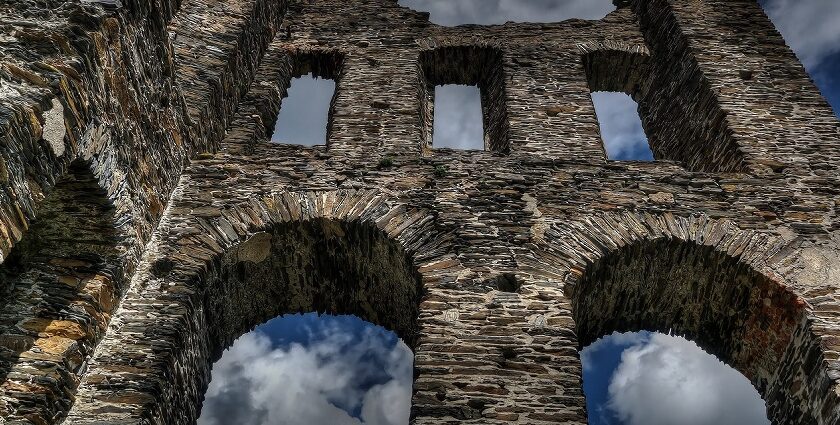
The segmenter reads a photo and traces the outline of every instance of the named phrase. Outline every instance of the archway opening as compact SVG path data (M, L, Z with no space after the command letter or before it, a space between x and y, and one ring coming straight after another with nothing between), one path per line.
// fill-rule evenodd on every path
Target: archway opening
M667 342L687 353L689 341L674 344L669 335L683 336L745 376L765 400L768 418L775 423L790 423L790 418L803 418L803 406L794 400L801 395L799 377L801 359L796 351L797 340L805 325L804 304L781 284L758 272L738 259L711 247L690 242L663 238L633 243L609 253L586 269L577 284L569 287L580 347L587 347L601 337L616 332L650 331L665 333L652 339L657 343ZM640 344L639 353L650 343Z
M279 224L234 247L214 264L206 280L205 311L209 360L215 361L214 381L201 383L197 388L210 388L204 395L204 414L216 417L212 412L229 402L252 407L248 423L271 423L282 417L297 418L283 423L362 423L407 424L411 397L413 348L416 342L418 308L421 295L420 279L407 252L372 223L312 219ZM249 390L270 388L275 384L283 386L295 397L310 396L308 406L300 400L293 404L278 391L271 394ZM256 376L260 368L270 375L272 370L286 373L284 382L276 381L277 376ZM221 422L204 415L202 424L230 423L230 416ZM210 362L205 369L204 379L210 378ZM269 422L260 422L261 415L271 415ZM253 332L244 334L259 323L264 323ZM245 389L233 395L237 385ZM269 378L257 383L256 378Z

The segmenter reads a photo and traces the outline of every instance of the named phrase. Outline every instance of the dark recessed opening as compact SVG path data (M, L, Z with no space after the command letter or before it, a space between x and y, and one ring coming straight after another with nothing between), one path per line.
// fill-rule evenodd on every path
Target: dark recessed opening
M516 293L521 289L521 283L516 277L513 273L504 273L494 278L493 283L496 289L503 292Z

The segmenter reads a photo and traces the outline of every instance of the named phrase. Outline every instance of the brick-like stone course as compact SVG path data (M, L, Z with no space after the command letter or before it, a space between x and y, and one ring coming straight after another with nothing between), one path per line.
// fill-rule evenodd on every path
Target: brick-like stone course
M412 423L587 423L578 349L606 333L640 329L677 329L745 374L765 398L772 423L840 424L837 308L840 302L840 221L837 214L839 122L757 4L746 0L658 0L627 2L600 21L441 27L391 0L268 1L262 0L56 1L0 0L0 241L3 311L0 315L0 415L5 422L96 424L193 423L198 415L212 364L232 339L278 314L312 310L354 314L398 332L416 351ZM291 79L309 72L336 80L325 146L305 147L268 142ZM476 83L482 91L486 151L436 150L431 142L434 84ZM657 162L606 161L590 91L624 91L635 98Z

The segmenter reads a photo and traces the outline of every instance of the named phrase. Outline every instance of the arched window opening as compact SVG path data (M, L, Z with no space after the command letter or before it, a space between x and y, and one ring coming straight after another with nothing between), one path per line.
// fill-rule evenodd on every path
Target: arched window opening
M344 57L340 53L331 51L314 51L312 52L294 52L284 57L277 66L280 72L279 80L280 104L268 104L264 107L273 111L261 111L271 143L292 144L308 146L324 145L328 144L332 123L332 117L337 91L337 83L341 75Z
M0 416L11 421L50 423L69 409L69 394L75 393L78 374L82 372L84 363L103 334L120 292L123 262L120 235L114 208L85 163L75 161L38 206L37 216L24 236L0 267L0 380L5 389Z
M592 97L600 127L601 134L608 160L627 160L652 161L654 158L638 112L638 105L628 94L617 92L593 92Z
M584 19L601 19L616 8L611 0L580 0L562 1L528 0L507 1L503 0L400 0L398 4L415 10L429 13L431 22L446 26L453 26L467 24L493 25L508 22L557 22L573 18Z
M769 425L764 401L746 377L683 337L653 332L614 333L600 338L582 350L583 383L590 425L668 425L677 423L688 425Z
M405 425L409 422L413 377L413 352L393 333L353 316L337 316L310 313L302 315L286 315L271 320L237 339L214 365L198 425L217 425L239 423L256 425L285 424L289 425L320 424L350 424Z
M567 289L572 298L573 314L580 347L586 347L602 336L617 332L651 331L683 336L747 377L765 400L770 420L805 416L800 404L790 401L802 396L799 380L805 380L802 366L804 353L797 347L803 343L796 340L805 334L804 304L783 286L736 259L711 247L672 239L657 239L629 244L606 255L586 269L578 282ZM651 340L659 343L663 337L655 336Z

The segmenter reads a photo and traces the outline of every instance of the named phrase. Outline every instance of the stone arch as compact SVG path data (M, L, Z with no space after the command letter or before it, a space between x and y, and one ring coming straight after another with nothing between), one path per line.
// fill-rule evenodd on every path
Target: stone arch
M39 203L37 217L0 267L0 390L3 400L0 404L0 415L8 420L26 420L35 423L50 423L70 409L70 394L74 393L86 359L105 332L110 315L120 294L126 264L124 234L118 223L117 212L86 161L77 160L69 165L67 172L46 195L45 199Z
M570 301L580 348L613 331L636 331L644 329L682 334L742 373L754 384L766 402L769 417L773 423L835 423L837 416L836 383L830 378L825 360L832 358L821 345L822 338L813 325L813 316L807 303L789 287L785 278L773 272L771 264L784 254L785 241L758 232L742 230L726 219L712 220L704 216L679 217L666 215L623 213L605 214L579 222L555 225L547 234L564 237L555 249L581 254L561 264L565 295ZM811 400L824 400L819 410Z
M334 314L351 314L396 332L411 347L416 340L418 307L421 295L420 277L404 249L370 222L315 218L275 224L232 248L214 261L204 276L206 287L203 301L207 318L211 358L215 360L236 338L271 318L290 313L316 312Z
M189 237L149 255L142 263L111 331L98 349L102 356L93 360L69 419L76 423L96 423L100 421L136 420L146 423L193 423L199 414L200 401L209 380L211 365L235 338L264 321L282 314L306 311L352 314L395 331L411 346L416 342L418 312L423 284L438 279L454 259L445 247L447 235L435 228L433 216L426 210L414 209L389 201L387 195L374 191L341 191L318 193L274 193L244 208L238 218L224 213L190 225L201 226L208 236ZM359 279L360 285L340 285L340 278ZM164 222L163 229L173 229L189 224ZM206 216L209 211L195 212Z

